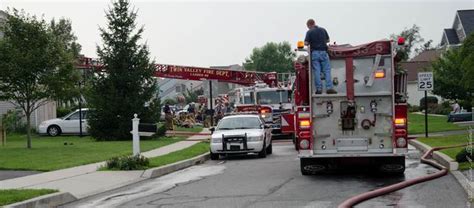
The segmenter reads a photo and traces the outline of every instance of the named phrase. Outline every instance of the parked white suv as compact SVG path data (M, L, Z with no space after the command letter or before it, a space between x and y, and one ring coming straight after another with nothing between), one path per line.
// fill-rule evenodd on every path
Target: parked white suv
M238 154L257 153L259 157L263 158L272 153L272 138L271 129L259 115L248 114L246 115L233 115L227 116L221 119L216 127L211 129L212 133L210 147L211 160L215 160L219 159L219 155L232 154Z
M44 121L38 126L38 133L43 135L47 134L51 136L57 136L61 134L65 134L76 135L80 134L79 113L79 109L76 110L61 118L52 119ZM84 107L82 110L82 130L83 134L87 134L88 125L87 120L89 109Z

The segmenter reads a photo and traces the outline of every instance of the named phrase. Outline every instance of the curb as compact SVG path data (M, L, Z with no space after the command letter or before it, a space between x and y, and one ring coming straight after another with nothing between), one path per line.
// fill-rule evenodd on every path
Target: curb
M162 176L176 171L181 170L194 165L200 164L204 162L210 158L210 153L204 153L204 154L185 160L159 167L145 170L141 177L144 178L154 178Z
M39 208L46 207L55 207L78 200L78 199L71 194L67 192L61 192L57 193L54 193L42 196L41 196L27 200L4 206L6 208L24 208L41 207Z
M454 171L458 169L459 164L455 161L445 154L441 152L437 151L436 150L433 154L433 159L435 160L442 165L446 167L451 171ZM409 140L409 144L413 146L417 149L423 152L423 153L431 149L431 147L423 143L416 140Z
M465 175L459 171L451 171L452 174L460 185L461 185L467 194L468 195L468 199L473 199L474 197L474 189L473 182L469 181Z
M433 159L436 160L436 161L449 169L451 174L455 177L456 181L461 185L467 194L469 198L473 198L474 188L474 183L470 182L466 177L464 174L457 170L459 165L459 163L455 161L445 154L441 152L437 151L436 150L433 154ZM423 152L424 152L428 151L431 147L423 143L416 140L409 140L409 144L413 146L417 149Z
M65 204L73 202L79 200L79 199L68 192L60 192L58 193L54 193L38 197L8 205L5 205L4 208L31 208L56 207ZM186 160L180 161L160 167L145 170L142 174L141 178L149 179L158 177L180 170L199 164L203 163L210 158L210 153L206 153ZM123 185L112 188L108 190L104 190L100 192L94 194L97 194L116 189L128 185L135 184L133 183L128 183Z

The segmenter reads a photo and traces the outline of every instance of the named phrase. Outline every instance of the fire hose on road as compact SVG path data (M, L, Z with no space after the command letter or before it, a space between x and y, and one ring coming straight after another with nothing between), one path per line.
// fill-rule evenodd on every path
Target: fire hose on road
M337 207L340 208L349 208L354 206L362 202L370 199L376 197L390 193L404 188L410 186L423 182L441 177L448 173L448 169L433 160L427 158L431 157L433 152L439 150L467 146L473 144L463 144L461 145L448 146L440 147L436 147L432 148L424 153L420 160L424 163L428 164L440 170L438 172L408 180L384 187L368 192L357 195L350 198L346 200Z

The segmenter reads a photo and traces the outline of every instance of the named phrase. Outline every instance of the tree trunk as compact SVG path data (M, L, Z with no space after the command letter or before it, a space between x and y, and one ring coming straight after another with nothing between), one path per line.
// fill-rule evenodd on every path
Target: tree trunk
M31 149L31 126L30 122L31 118L30 119L31 112L26 112L25 115L26 113L27 127L27 148L30 149Z

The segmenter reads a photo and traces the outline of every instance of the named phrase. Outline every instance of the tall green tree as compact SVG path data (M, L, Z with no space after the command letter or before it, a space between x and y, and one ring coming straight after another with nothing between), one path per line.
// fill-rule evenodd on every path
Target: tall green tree
M8 17L1 30L4 32L4 38L0 40L0 99L10 101L22 109L26 117L27 123L27 148L31 148L31 114L38 108L48 102L48 100L57 98L67 93L67 91L73 89L78 79L78 75L74 68L74 56L65 47L65 42L53 33L51 28L44 20L14 9L8 12Z
M296 56L295 52L292 51L290 43L286 42L278 43L270 42L261 47L254 48L252 52L249 57L245 59L243 65L246 70L256 71L271 72L273 71L278 72L291 72L293 69L293 62Z
M467 107L474 104L474 65L474 34L467 37L460 48L452 48L448 50L436 61L432 65L434 73L435 84L433 93L449 99L455 99L463 101L463 104Z
M88 104L94 110L89 119L90 129L91 135L98 140L130 140L131 120L136 112L141 118L149 112L150 101L157 102L157 99L152 99L157 90L156 81L153 77L153 73L155 69L154 62L150 60L148 48L145 44L139 44L144 28L142 27L136 28L137 11L130 8L130 3L126 0L119 0L112 2L112 7L106 12L107 26L100 29L103 45L97 47L97 53L107 73L99 74L92 82L92 86L88 95ZM152 106L159 106L159 104Z

